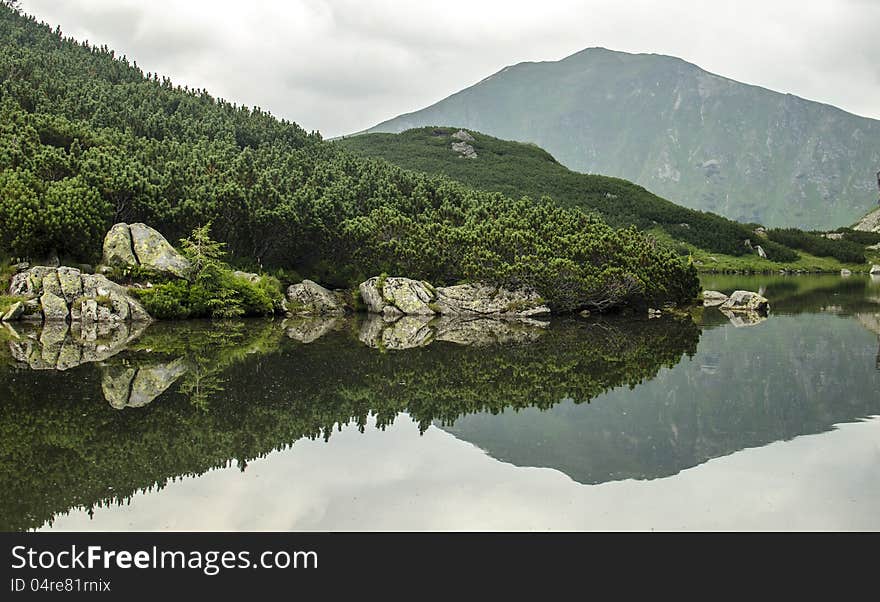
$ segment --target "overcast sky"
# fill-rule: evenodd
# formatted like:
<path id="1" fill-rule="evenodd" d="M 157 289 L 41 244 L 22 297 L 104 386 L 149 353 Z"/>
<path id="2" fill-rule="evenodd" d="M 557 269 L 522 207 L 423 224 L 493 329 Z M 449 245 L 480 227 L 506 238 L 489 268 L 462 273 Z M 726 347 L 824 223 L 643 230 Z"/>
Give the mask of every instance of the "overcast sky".
<path id="1" fill-rule="evenodd" d="M 21 0 L 22 9 L 78 38 L 109 46 L 133 59 L 145 70 L 170 76 L 176 83 L 205 88 L 214 95 L 248 106 L 259 106 L 328 137 L 358 131 L 398 114 L 422 108 L 509 65 L 524 61 L 558 60 L 586 47 L 599 46 L 630 52 L 650 52 L 679 56 L 717 74 L 839 106 L 858 114 L 880 119 L 880 0 L 679 0 L 662 2 L 655 0 L 445 0 L 441 1 L 355 0 Z"/>

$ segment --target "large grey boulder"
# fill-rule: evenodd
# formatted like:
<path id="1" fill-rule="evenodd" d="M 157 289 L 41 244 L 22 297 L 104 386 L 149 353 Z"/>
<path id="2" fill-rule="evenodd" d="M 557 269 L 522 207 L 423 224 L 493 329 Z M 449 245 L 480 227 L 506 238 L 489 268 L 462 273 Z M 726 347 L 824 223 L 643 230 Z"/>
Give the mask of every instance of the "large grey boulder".
<path id="1" fill-rule="evenodd" d="M 134 253 L 141 266 L 163 273 L 167 273 L 182 278 L 189 278 L 191 267 L 190 262 L 171 246 L 165 238 L 156 230 L 142 223 L 130 224 L 130 229 Z"/>
<path id="2" fill-rule="evenodd" d="M 118 223 L 110 229 L 104 239 L 102 265 L 114 267 L 143 267 L 160 273 L 182 278 L 189 278 L 191 269 L 191 263 L 173 247 L 159 232 L 143 223 L 128 224 Z"/>
<path id="3" fill-rule="evenodd" d="M 433 287 L 428 282 L 399 277 L 373 277 L 359 285 L 360 294 L 369 312 L 392 316 L 397 315 L 433 315 L 437 313 L 428 305 L 436 299 Z"/>
<path id="4" fill-rule="evenodd" d="M 433 288 L 429 283 L 406 278 L 386 278 L 382 290 L 382 296 L 386 304 L 394 307 L 406 315 L 424 315 L 429 316 L 437 313 L 429 306 L 436 298 Z"/>
<path id="5" fill-rule="evenodd" d="M 59 267 L 56 272 L 59 282 L 62 296 L 68 304 L 72 303 L 76 298 L 82 296 L 83 291 L 81 273 L 79 269 L 70 267 Z"/>
<path id="6" fill-rule="evenodd" d="M 304 280 L 300 283 L 289 286 L 287 290 L 285 307 L 287 312 L 292 315 L 312 315 L 316 316 L 327 315 L 343 315 L 346 310 L 346 304 L 340 295 L 324 288 L 310 280 Z"/>
<path id="7" fill-rule="evenodd" d="M 360 284 L 359 289 L 363 300 L 369 312 L 380 314 L 392 319 L 404 315 L 479 315 L 501 317 L 526 317 L 549 314 L 550 310 L 536 292 L 524 290 L 510 290 L 481 283 L 465 284 L 435 289 L 429 282 L 397 277 L 374 277 Z"/>
<path id="8" fill-rule="evenodd" d="M 472 283 L 440 288 L 436 289 L 438 313 L 455 315 L 472 314 L 517 317 L 526 317 L 549 314 L 550 310 L 543 302 L 539 295 L 533 291 L 521 290 L 510 290 L 479 283 Z"/>
<path id="9" fill-rule="evenodd" d="M 151 318 L 139 301 L 130 296 L 124 287 L 99 274 L 82 274 L 79 269 L 64 266 L 56 268 L 37 266 L 14 276 L 10 288 L 10 294 L 25 297 L 21 310 L 9 315 L 8 320 L 17 319 L 32 321 L 111 322 L 151 322 Z"/>
<path id="10" fill-rule="evenodd" d="M 754 292 L 738 290 L 731 294 L 728 300 L 721 305 L 720 309 L 732 312 L 754 312 L 766 314 L 769 310 L 769 301 L 764 297 Z"/>
<path id="11" fill-rule="evenodd" d="M 124 223 L 116 223 L 108 232 L 105 236 L 103 244 L 103 255 L 102 262 L 104 265 L 122 267 L 138 265 L 138 261 L 134 253 L 131 233 L 128 224 Z"/>

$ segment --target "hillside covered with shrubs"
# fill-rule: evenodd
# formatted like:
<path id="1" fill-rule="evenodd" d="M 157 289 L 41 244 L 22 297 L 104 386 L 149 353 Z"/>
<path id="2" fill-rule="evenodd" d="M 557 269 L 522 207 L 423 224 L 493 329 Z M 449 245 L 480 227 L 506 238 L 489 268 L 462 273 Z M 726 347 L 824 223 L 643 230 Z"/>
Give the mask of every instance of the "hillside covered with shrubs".
<path id="1" fill-rule="evenodd" d="M 212 236 L 224 244 L 232 265 L 274 269 L 345 288 L 379 273 L 399 274 L 443 284 L 480 279 L 507 286 L 533 286 L 557 309 L 574 309 L 611 291 L 626 291 L 622 303 L 687 302 L 698 293 L 695 269 L 675 253 L 631 228 L 615 229 L 596 216 L 551 203 L 477 190 L 448 178 L 408 171 L 383 160 L 359 157 L 259 108 L 249 109 L 211 96 L 207 91 L 182 88 L 109 49 L 66 38 L 62 32 L 4 5 L 0 13 L 0 255 L 37 261 L 51 253 L 81 261 L 94 261 L 100 253 L 102 235 L 114 222 L 147 222 L 174 242 L 210 222 Z"/>

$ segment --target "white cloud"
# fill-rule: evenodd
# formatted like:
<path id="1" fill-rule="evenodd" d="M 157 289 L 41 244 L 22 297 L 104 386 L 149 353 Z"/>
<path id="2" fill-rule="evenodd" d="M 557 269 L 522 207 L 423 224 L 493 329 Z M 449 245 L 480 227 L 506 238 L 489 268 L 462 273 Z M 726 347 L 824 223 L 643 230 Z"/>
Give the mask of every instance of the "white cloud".
<path id="1" fill-rule="evenodd" d="M 869 0 L 829 0 L 807 3 L 790 0 L 719 0 L 710 4 L 699 0 L 658 3 L 652 0 L 609 0 L 528 2 L 453 0 L 431 3 L 396 0 L 297 0 L 291 1 L 173 0 L 81 0 L 75 3 L 52 0 L 23 0 L 23 9 L 79 38 L 107 45 L 135 60 L 145 70 L 170 76 L 178 83 L 202 87 L 233 102 L 259 106 L 330 136 L 359 130 L 398 114 L 422 108 L 512 63 L 536 60 L 556 60 L 586 47 L 603 46 L 617 50 L 675 55 L 728 77 L 836 105 L 859 114 L 880 118 L 880 38 L 873 29 L 880 20 L 880 4 Z"/>

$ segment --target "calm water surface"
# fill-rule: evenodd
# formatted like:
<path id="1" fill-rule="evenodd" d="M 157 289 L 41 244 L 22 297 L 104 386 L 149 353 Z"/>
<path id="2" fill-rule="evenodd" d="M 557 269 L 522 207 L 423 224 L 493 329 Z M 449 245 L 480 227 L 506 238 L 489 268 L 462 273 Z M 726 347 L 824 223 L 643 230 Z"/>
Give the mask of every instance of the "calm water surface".
<path id="1" fill-rule="evenodd" d="M 733 319 L 710 307 L 690 318 L 601 318 L 520 323 L 406 318 L 390 325 L 375 319 L 156 324 L 145 329 L 85 332 L 61 327 L 0 329 L 0 530 L 55 529 L 94 530 L 623 529 L 880 529 L 880 377 L 878 354 L 880 283 L 865 278 L 706 276 L 705 288 L 761 290 L 773 304 L 770 318 Z"/>

